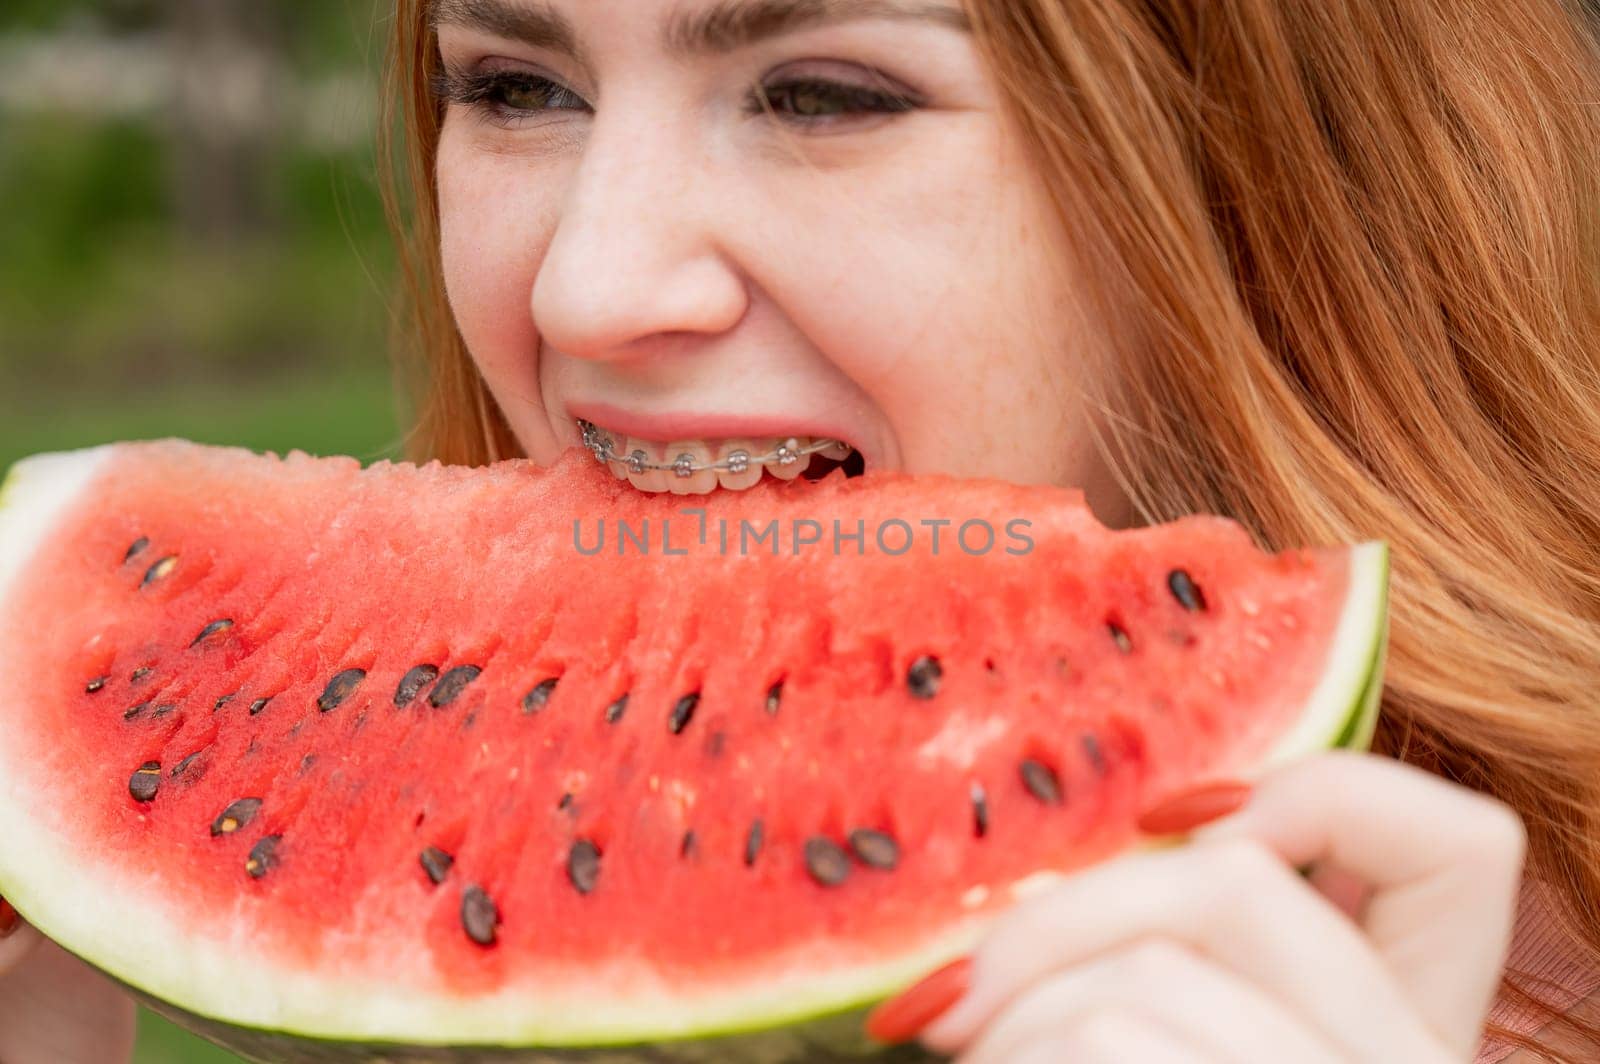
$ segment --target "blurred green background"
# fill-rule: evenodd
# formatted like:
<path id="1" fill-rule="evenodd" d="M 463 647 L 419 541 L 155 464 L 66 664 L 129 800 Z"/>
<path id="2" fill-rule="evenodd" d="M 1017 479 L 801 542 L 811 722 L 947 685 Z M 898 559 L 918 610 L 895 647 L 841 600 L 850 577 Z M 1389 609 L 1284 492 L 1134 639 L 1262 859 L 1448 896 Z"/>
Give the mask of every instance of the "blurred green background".
<path id="1" fill-rule="evenodd" d="M 396 451 L 400 423 L 385 354 L 392 258 L 375 181 L 375 115 L 388 5 L 384 0 L 5 0 L 0 5 L 0 468 L 29 453 L 129 438 L 178 435 L 209 442 L 377 457 Z M 239 1060 L 145 1013 L 136 1056 L 137 1064 L 212 1064 Z"/>
<path id="2" fill-rule="evenodd" d="M 177 434 L 207 441 L 375 455 L 393 446 L 397 432 L 385 348 L 392 257 L 375 183 L 374 120 L 387 14 L 384 0 L 7 0 L 0 4 L 0 378 L 0 466 L 33 451 L 139 436 Z"/>

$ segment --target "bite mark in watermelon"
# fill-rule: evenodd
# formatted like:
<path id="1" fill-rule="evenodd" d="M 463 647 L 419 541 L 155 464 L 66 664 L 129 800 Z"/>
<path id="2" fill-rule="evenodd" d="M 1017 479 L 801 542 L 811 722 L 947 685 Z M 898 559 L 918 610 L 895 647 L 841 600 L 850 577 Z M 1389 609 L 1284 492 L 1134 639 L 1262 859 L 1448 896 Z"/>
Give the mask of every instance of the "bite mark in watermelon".
<path id="1" fill-rule="evenodd" d="M 1208 516 L 1114 534 L 1098 525 L 1073 491 L 889 474 L 775 484 L 697 499 L 707 522 L 952 520 L 1029 521 L 1027 554 L 874 550 L 744 554 L 684 535 L 677 554 L 575 550 L 574 522 L 683 522 L 684 499 L 635 493 L 574 452 L 546 472 L 522 461 L 481 470 L 259 455 L 164 441 L 34 458 L 13 468 L 0 502 L 0 892 L 49 936 L 223 1042 L 274 1059 L 844 1060 L 878 1051 L 860 1036 L 860 1010 L 970 947 L 1011 900 L 1057 875 L 1138 846 L 1137 813 L 1197 780 L 1246 777 L 1311 750 L 1369 742 L 1381 685 L 1388 558 L 1382 544 L 1261 554 L 1237 524 Z"/>

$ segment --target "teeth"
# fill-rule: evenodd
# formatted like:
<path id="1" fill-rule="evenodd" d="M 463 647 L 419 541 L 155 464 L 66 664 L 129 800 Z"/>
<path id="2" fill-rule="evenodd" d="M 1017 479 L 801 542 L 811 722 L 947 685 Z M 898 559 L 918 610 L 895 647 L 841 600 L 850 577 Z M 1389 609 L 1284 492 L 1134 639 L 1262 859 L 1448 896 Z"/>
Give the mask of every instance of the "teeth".
<path id="1" fill-rule="evenodd" d="M 763 476 L 761 465 L 750 463 L 741 470 L 730 469 L 717 472 L 718 481 L 724 489 L 741 490 L 754 486 Z M 719 448 L 718 460 L 728 459 L 737 451 L 742 451 L 748 457 L 758 456 L 768 452 L 764 449 L 758 447 L 754 440 L 737 438 L 728 440 Z"/>
<path id="2" fill-rule="evenodd" d="M 676 494 L 689 494 L 694 495 L 707 494 L 718 486 L 718 476 L 716 470 L 704 469 L 684 475 L 676 470 L 664 474 L 668 490 Z M 682 465 L 702 466 L 711 462 L 711 449 L 704 441 L 671 442 L 665 449 L 665 460 L 673 462 L 675 466 Z"/>
<path id="3" fill-rule="evenodd" d="M 791 480 L 801 475 L 810 464 L 811 455 L 795 453 L 812 441 L 809 437 L 799 438 L 792 437 L 782 440 L 773 440 L 771 453 L 776 453 L 780 456 L 777 461 L 767 464 L 766 469 L 770 474 L 782 480 Z"/>
<path id="4" fill-rule="evenodd" d="M 641 438 L 621 436 L 580 422 L 586 445 L 598 445 L 614 457 L 606 463 L 615 477 L 628 480 L 639 491 L 681 494 L 706 494 L 718 487 L 739 491 L 759 483 L 764 471 L 785 482 L 801 476 L 811 464 L 812 454 L 801 453 L 816 443 L 816 438 L 807 436 L 674 441 L 665 445 Z M 840 461 L 853 453 L 849 445 L 835 440 L 817 454 Z M 728 464 L 729 468 L 709 469 L 695 467 L 710 465 L 714 462 Z"/>
<path id="5" fill-rule="evenodd" d="M 668 490 L 668 479 L 671 474 L 660 469 L 646 469 L 638 471 L 631 460 L 635 459 L 644 464 L 658 464 L 664 461 L 658 444 L 632 437 L 623 437 L 623 446 L 617 451 L 629 460 L 625 466 L 627 478 L 634 487 L 642 491 L 659 492 Z"/>

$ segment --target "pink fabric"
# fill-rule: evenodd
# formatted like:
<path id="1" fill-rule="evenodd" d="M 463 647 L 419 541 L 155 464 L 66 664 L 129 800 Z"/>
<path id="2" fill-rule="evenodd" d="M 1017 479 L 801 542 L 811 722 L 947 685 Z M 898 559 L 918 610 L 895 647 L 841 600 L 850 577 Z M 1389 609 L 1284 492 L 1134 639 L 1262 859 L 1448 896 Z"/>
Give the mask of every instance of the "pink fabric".
<path id="1" fill-rule="evenodd" d="M 1562 928 L 1552 913 L 1547 888 L 1530 880 L 1523 885 L 1507 967 L 1531 977 L 1523 984 L 1532 994 L 1563 1013 L 1600 987 L 1600 960 L 1589 956 Z M 1487 1021 L 1522 1034 L 1533 1035 L 1545 1025 L 1540 1015 L 1532 1009 L 1518 1006 L 1500 997 L 1492 1007 Z M 1496 1064 L 1512 1054 L 1518 1047 L 1486 1036 L 1474 1064 Z"/>

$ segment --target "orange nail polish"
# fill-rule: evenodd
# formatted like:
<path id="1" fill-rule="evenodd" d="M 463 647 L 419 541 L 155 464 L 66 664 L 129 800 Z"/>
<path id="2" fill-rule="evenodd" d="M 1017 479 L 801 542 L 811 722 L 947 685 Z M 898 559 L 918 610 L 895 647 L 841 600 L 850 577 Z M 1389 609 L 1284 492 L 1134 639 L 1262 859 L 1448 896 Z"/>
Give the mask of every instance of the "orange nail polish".
<path id="1" fill-rule="evenodd" d="M 1137 821 L 1138 830 L 1147 835 L 1169 835 L 1186 833 L 1202 825 L 1237 811 L 1249 800 L 1253 789 L 1250 784 L 1233 781 L 1218 781 L 1202 785 L 1174 796 L 1142 814 Z"/>
<path id="2" fill-rule="evenodd" d="M 896 1044 L 912 1040 L 929 1024 L 956 1003 L 967 992 L 972 965 L 971 958 L 961 958 L 937 970 L 898 995 L 877 1006 L 866 1019 L 865 1028 L 869 1037 L 881 1043 Z"/>
<path id="3" fill-rule="evenodd" d="M 13 906 L 3 898 L 0 898 L 0 940 L 8 937 L 20 923 L 19 915 Z"/>

